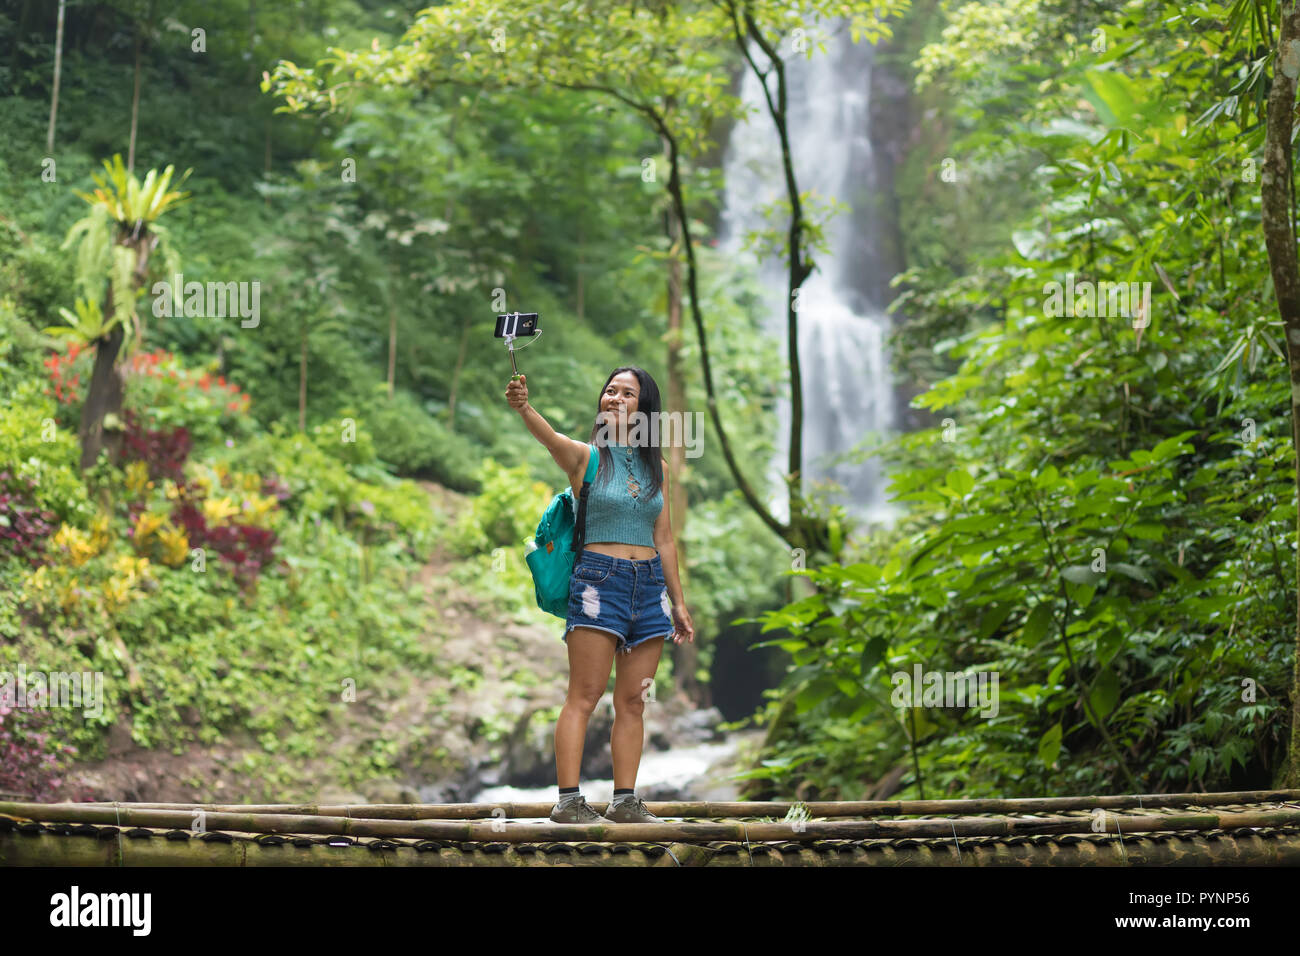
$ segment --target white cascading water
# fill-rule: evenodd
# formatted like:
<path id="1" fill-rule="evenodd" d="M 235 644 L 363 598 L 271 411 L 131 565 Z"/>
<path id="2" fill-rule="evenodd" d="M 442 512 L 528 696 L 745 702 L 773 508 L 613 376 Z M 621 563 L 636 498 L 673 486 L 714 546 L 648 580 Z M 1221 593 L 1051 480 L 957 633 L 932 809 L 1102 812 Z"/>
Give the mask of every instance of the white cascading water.
<path id="1" fill-rule="evenodd" d="M 878 460 L 832 463 L 827 457 L 847 453 L 874 433 L 883 439 L 894 426 L 894 394 L 886 338 L 891 324 L 883 306 L 867 289 L 879 288 L 881 276 L 861 274 L 877 267 L 870 215 L 876 164 L 869 135 L 869 97 L 874 50 L 865 40 L 853 45 L 846 24 L 831 20 L 824 26 L 825 54 L 813 44 L 813 59 L 792 51 L 789 38 L 781 43 L 788 88 L 787 113 L 791 155 L 798 189 L 816 194 L 803 210 L 823 221 L 830 196 L 851 208 L 834 216 L 824 230 L 829 252 L 812 254 L 818 269 L 802 284 L 798 302 L 799 350 L 803 389 L 803 449 L 804 495 L 841 504 L 856 521 L 891 524 L 898 510 L 885 499 L 885 479 Z M 745 233 L 764 226 L 762 207 L 786 193 L 779 138 L 757 78 L 747 64 L 740 95 L 755 112 L 732 129 L 725 157 L 725 202 L 718 248 L 733 261 L 754 262 L 753 253 L 742 251 Z M 778 341 L 788 368 L 787 317 L 788 267 L 783 253 L 753 265 L 765 296 L 763 328 Z M 788 377 L 778 407 L 777 452 L 766 475 L 775 496 L 768 503 L 777 520 L 788 520 L 789 502 L 781 476 L 787 471 L 791 412 Z M 767 58 L 755 47 L 750 53 L 761 68 Z M 767 78 L 773 102 L 777 102 L 775 75 Z M 766 223 L 785 231 L 788 222 Z M 829 480 L 842 486 L 842 490 L 821 484 Z"/>

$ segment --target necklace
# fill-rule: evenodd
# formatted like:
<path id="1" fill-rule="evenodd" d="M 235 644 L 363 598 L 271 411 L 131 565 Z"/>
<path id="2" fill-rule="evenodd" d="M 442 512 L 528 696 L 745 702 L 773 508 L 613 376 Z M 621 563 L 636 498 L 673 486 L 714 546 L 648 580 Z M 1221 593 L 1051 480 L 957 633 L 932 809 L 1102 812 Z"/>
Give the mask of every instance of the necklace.
<path id="1" fill-rule="evenodd" d="M 635 477 L 631 472 L 632 458 L 632 449 L 629 445 L 625 451 L 625 460 L 629 470 L 627 489 L 630 496 L 636 498 L 639 493 L 640 487 Z"/>

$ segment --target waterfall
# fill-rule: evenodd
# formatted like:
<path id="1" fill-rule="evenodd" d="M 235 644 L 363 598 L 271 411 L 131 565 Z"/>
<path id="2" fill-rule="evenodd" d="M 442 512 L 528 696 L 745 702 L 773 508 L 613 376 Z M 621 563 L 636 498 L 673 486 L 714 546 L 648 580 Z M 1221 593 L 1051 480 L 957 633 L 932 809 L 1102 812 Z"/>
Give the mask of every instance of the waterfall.
<path id="1" fill-rule="evenodd" d="M 801 286 L 797 312 L 803 393 L 803 494 L 841 504 L 858 521 L 892 523 L 898 509 L 885 500 L 885 477 L 876 458 L 857 463 L 831 460 L 875 433 L 882 438 L 895 426 L 894 389 L 887 350 L 889 276 L 878 237 L 876 157 L 870 137 L 870 92 L 874 49 L 864 41 L 853 45 L 845 22 L 826 21 L 824 54 L 814 44 L 812 60 L 782 41 L 788 92 L 787 116 L 792 162 L 799 191 L 815 193 L 803 208 L 823 219 L 831 196 L 851 208 L 836 214 L 824 230 L 828 252 L 811 252 L 817 268 Z M 762 207 L 786 193 L 779 140 L 758 79 L 746 64 L 740 96 L 752 110 L 747 120 L 734 126 L 725 153 L 725 193 L 718 248 L 732 261 L 753 261 L 753 253 L 741 251 L 746 231 L 763 226 Z M 786 307 L 789 274 L 782 254 L 753 265 L 763 291 L 763 330 L 778 339 L 788 367 Z M 779 521 L 789 519 L 789 503 L 782 478 L 788 461 L 790 413 L 788 376 L 777 409 L 779 424 L 776 455 L 769 464 L 768 481 L 776 496 L 767 503 Z M 768 76 L 769 91 L 776 103 L 776 77 Z M 755 47 L 750 53 L 761 66 L 767 58 Z M 817 484 L 830 480 L 842 486 L 840 490 Z M 784 231 L 787 219 L 775 223 Z"/>

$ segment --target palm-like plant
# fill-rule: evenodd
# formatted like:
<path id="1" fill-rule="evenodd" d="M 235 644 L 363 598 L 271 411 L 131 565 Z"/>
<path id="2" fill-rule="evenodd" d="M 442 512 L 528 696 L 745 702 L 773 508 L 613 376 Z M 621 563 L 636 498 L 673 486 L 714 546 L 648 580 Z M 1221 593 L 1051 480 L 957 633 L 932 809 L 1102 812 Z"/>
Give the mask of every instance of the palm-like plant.
<path id="1" fill-rule="evenodd" d="M 144 224 L 154 222 L 165 212 L 191 196 L 188 192 L 167 191 L 175 168 L 169 164 L 160 176 L 156 170 L 149 170 L 142 184 L 123 165 L 120 154 L 115 154 L 112 163 L 107 160 L 102 161 L 108 175 L 106 179 L 97 174 L 92 174 L 92 178 L 100 188 L 95 190 L 93 195 L 78 191 L 73 192 L 93 205 L 102 204 L 109 210 L 114 220 L 123 225 L 133 224 L 136 231 Z M 181 186 L 193 170 L 188 168 L 176 185 Z"/>
<path id="2" fill-rule="evenodd" d="M 46 331 L 70 336 L 96 349 L 95 365 L 82 417 L 82 469 L 92 466 L 102 448 L 107 447 L 113 460 L 120 458 L 121 433 L 105 436 L 105 430 L 115 431 L 123 401 L 124 381 L 117 363 L 123 344 L 140 346 L 146 333 L 135 305 L 142 294 L 150 255 L 161 242 L 166 275 L 178 273 L 180 264 L 166 229 L 157 220 L 191 195 L 170 188 L 175 167 L 169 165 L 161 174 L 151 169 L 142 182 L 126 169 L 119 153 L 111 161 L 103 160 L 106 175 L 91 175 L 98 188 L 93 193 L 75 192 L 92 206 L 88 215 L 70 227 L 62 249 L 76 245 L 76 281 L 80 291 L 75 315 L 64 309 L 60 311 L 67 324 Z M 179 305 L 182 292 L 178 287 L 171 292 Z M 177 184 L 181 185 L 193 170 L 187 169 Z M 97 302 L 106 295 L 105 306 L 101 309 Z"/>

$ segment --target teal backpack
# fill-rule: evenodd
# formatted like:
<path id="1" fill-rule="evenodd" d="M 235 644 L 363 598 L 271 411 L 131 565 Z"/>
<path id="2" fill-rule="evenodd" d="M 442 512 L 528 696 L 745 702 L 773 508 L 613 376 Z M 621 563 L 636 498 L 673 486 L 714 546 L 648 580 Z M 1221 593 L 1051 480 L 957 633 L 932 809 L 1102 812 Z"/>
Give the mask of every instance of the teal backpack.
<path id="1" fill-rule="evenodd" d="M 537 604 L 541 609 L 561 618 L 567 618 L 569 590 L 575 560 L 584 543 L 587 494 L 598 466 L 598 454 L 594 445 L 589 445 L 591 453 L 576 507 L 570 487 L 554 497 L 536 529 L 535 540 L 527 542 L 525 559 L 534 580 Z"/>

